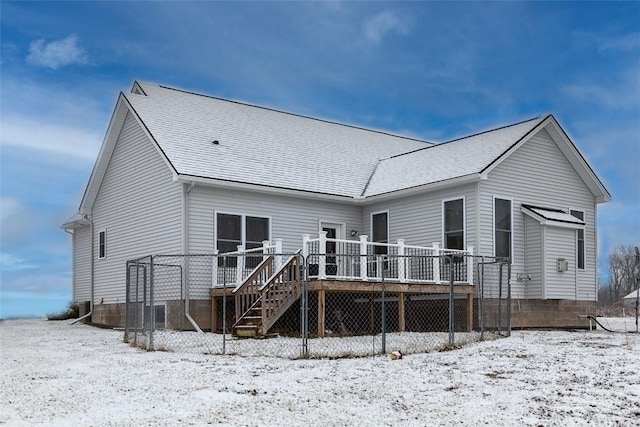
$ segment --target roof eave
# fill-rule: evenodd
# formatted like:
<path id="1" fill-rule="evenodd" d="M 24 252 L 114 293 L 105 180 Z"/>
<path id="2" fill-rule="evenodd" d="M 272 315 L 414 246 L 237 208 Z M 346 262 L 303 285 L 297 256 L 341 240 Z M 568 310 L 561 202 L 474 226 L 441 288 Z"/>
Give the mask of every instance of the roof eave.
<path id="1" fill-rule="evenodd" d="M 174 181 L 185 183 L 193 183 L 199 185 L 224 188 L 254 192 L 266 193 L 294 197 L 301 197 L 311 199 L 318 199 L 331 201 L 348 202 L 356 202 L 361 199 L 355 196 L 323 193 L 295 189 L 243 182 L 226 180 L 207 177 L 189 175 L 185 174 L 175 174 Z"/>
<path id="2" fill-rule="evenodd" d="M 465 175 L 445 180 L 415 186 L 408 188 L 400 189 L 384 193 L 366 196 L 363 200 L 363 204 L 367 204 L 402 197 L 404 197 L 424 192 L 472 183 L 474 183 L 483 179 L 480 174 L 476 173 Z"/>
<path id="3" fill-rule="evenodd" d="M 521 212 L 532 218 L 537 221 L 544 226 L 551 226 L 564 228 L 575 229 L 585 229 L 585 224 L 572 223 L 550 219 L 544 217 L 529 209 L 524 206 L 521 207 Z"/>

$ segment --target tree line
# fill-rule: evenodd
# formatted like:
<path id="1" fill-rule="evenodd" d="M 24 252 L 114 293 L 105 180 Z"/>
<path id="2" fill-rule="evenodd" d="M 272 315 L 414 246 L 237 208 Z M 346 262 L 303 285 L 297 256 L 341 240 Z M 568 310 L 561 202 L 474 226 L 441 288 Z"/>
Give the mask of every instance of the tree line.
<path id="1" fill-rule="evenodd" d="M 599 305 L 608 306 L 620 301 L 625 296 L 638 288 L 640 281 L 640 255 L 637 248 L 630 245 L 621 245 L 613 249 L 608 258 L 608 279 L 601 282 L 598 292 Z"/>

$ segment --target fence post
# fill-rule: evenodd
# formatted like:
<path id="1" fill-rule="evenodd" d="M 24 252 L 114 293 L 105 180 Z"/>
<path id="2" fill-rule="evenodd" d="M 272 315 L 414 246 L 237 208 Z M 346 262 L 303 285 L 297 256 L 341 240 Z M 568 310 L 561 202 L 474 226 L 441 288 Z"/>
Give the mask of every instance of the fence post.
<path id="1" fill-rule="evenodd" d="M 150 278 L 149 301 L 150 311 L 149 338 L 149 351 L 154 349 L 154 343 L 153 343 L 155 324 L 155 311 L 153 307 L 153 303 L 154 301 L 153 297 L 154 289 L 154 260 L 152 255 L 150 258 Z"/>
<path id="2" fill-rule="evenodd" d="M 388 256 L 377 256 L 382 259 L 382 263 L 378 263 L 382 266 L 381 271 L 381 323 L 382 335 L 381 339 L 382 349 L 382 354 L 386 354 L 386 318 L 385 295 L 385 280 L 384 263 Z"/>
<path id="3" fill-rule="evenodd" d="M 398 278 L 400 282 L 406 282 L 405 263 L 406 259 L 404 258 L 405 252 L 405 239 L 398 239 L 397 243 L 398 245 Z"/>
<path id="4" fill-rule="evenodd" d="M 433 246 L 433 277 L 435 284 L 440 284 L 440 256 L 439 243 L 434 241 Z"/>
<path id="5" fill-rule="evenodd" d="M 319 255 L 320 253 L 319 262 L 319 268 L 318 275 L 320 280 L 326 279 L 326 249 L 327 231 L 319 231 Z"/>
<path id="6" fill-rule="evenodd" d="M 244 253 L 244 246 L 242 245 L 238 245 L 237 248 L 238 255 L 236 255 L 236 286 L 238 286 L 242 283 L 244 267 L 245 261 L 245 257 L 241 255 L 245 254 Z"/>
<path id="7" fill-rule="evenodd" d="M 131 282 L 130 273 L 130 269 L 131 269 L 129 260 L 126 263 L 126 275 L 125 298 L 125 323 L 124 342 L 128 344 L 128 338 L 130 326 L 130 280 Z"/>
<path id="8" fill-rule="evenodd" d="M 455 315 L 454 311 L 455 307 L 454 300 L 454 269 L 453 256 L 447 254 L 447 258 L 449 259 L 450 278 L 449 285 L 449 345 L 454 347 L 455 341 L 454 331 L 455 329 Z"/>
<path id="9" fill-rule="evenodd" d="M 360 245 L 360 279 L 367 282 L 367 235 L 359 235 Z"/>
<path id="10" fill-rule="evenodd" d="M 283 263 L 282 255 L 283 251 L 282 246 L 283 241 L 280 237 L 273 240 L 275 240 L 275 252 L 276 256 L 275 261 L 276 268 L 275 269 L 276 271 L 279 270 Z"/>
<path id="11" fill-rule="evenodd" d="M 473 283 L 473 264 L 474 246 L 470 245 L 469 247 L 468 245 L 467 256 L 467 283 L 470 285 L 474 284 Z"/>

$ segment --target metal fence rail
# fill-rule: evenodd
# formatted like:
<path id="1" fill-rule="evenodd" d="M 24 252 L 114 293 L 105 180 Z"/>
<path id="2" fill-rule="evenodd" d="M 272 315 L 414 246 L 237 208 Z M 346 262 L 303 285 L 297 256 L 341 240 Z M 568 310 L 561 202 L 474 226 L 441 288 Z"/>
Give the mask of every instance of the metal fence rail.
<path id="1" fill-rule="evenodd" d="M 145 349 L 216 354 L 262 355 L 289 358 L 366 356 L 396 351 L 406 354 L 446 349 L 493 336 L 508 335 L 510 331 L 510 265 L 506 261 L 466 254 L 443 254 L 436 257 L 422 254 L 330 254 L 309 254 L 305 259 L 299 254 L 266 253 L 249 253 L 186 255 L 153 255 L 127 262 L 125 341 Z M 271 310 L 287 292 L 286 306 L 282 306 L 263 332 L 258 325 L 266 307 Z M 240 265 L 255 267 L 252 271 L 243 272 L 244 282 L 236 281 L 236 274 L 225 274 Z M 321 259 L 328 268 L 324 279 L 313 276 Z M 365 262 L 368 268 L 366 281 L 353 280 Z M 433 266 L 439 270 L 439 281 L 434 281 Z M 474 277 L 473 287 L 464 282 L 467 277 Z M 246 331 L 259 334 L 246 338 Z"/>

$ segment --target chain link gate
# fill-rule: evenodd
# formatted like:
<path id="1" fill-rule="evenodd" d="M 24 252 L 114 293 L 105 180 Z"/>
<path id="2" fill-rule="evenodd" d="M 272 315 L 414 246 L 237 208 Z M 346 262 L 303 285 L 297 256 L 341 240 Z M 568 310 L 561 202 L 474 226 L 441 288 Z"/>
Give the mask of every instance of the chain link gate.
<path id="1" fill-rule="evenodd" d="M 490 332 L 506 335 L 510 334 L 510 266 L 506 262 L 490 258 L 458 254 L 431 256 L 384 254 L 357 255 L 311 254 L 304 258 L 299 254 L 259 253 L 242 254 L 166 255 L 150 256 L 127 262 L 127 284 L 125 342 L 151 350 L 184 351 L 211 354 L 267 355 L 286 358 L 367 356 L 396 351 L 406 354 L 448 349 L 483 338 Z M 343 280 L 346 273 L 367 274 L 368 281 Z M 318 266 L 324 256 L 326 277 L 318 278 Z M 468 286 L 469 269 L 473 271 L 475 286 Z M 404 282 L 397 280 L 399 272 L 408 279 Z M 428 281 L 436 274 L 438 282 Z"/>

